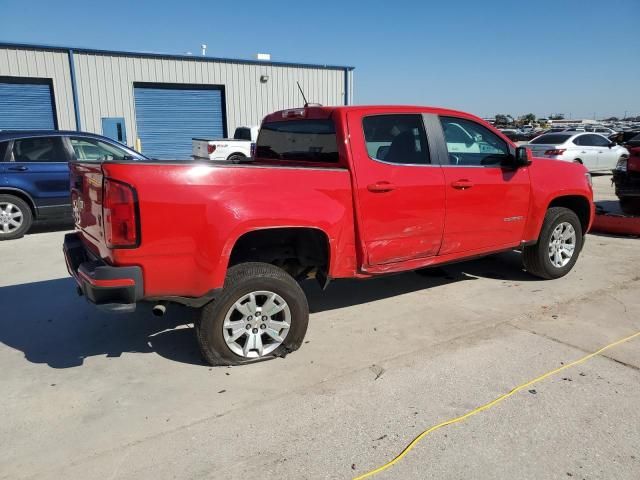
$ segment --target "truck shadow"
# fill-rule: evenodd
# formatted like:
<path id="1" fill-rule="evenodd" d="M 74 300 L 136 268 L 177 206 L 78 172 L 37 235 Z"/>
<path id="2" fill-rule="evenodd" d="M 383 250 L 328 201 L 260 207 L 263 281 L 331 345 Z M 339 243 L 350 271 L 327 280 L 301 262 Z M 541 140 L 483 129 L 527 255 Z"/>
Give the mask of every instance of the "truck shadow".
<path id="1" fill-rule="evenodd" d="M 82 366 L 85 359 L 94 356 L 118 357 L 125 353 L 155 353 L 169 360 L 203 366 L 191 325 L 197 311 L 172 304 L 163 318 L 153 317 L 150 306 L 142 304 L 134 314 L 113 314 L 100 311 L 75 294 L 75 286 L 71 277 L 4 287 L 0 287 L 0 303 L 3 307 L 0 319 L 0 342 L 24 353 L 25 359 L 35 364 L 46 364 L 52 368 L 61 369 Z M 315 282 L 305 282 L 304 288 L 308 296 L 311 311 L 315 313 L 369 302 L 428 288 L 433 288 L 450 283 L 472 280 L 481 277 L 515 281 L 536 280 L 520 269 L 520 256 L 513 252 L 470 262 L 447 266 L 427 277 L 411 272 L 365 281 L 346 280 L 335 282 L 323 293 Z"/>
<path id="2" fill-rule="evenodd" d="M 497 280 L 520 281 L 537 281 L 538 279 L 523 271 L 522 266 L 521 253 L 510 251 L 475 260 L 452 264 L 427 270 L 423 273 L 410 272 L 374 278 L 367 280 L 338 280 L 331 283 L 325 292 L 321 291 L 316 282 L 306 282 L 303 287 L 307 295 L 311 312 L 316 313 L 370 302 L 425 289 L 435 288 L 447 284 L 475 280 L 479 278 L 488 278 Z"/>
<path id="3" fill-rule="evenodd" d="M 152 316 L 149 306 L 142 304 L 134 314 L 113 314 L 100 311 L 75 294 L 75 285 L 71 277 L 0 288 L 0 303 L 3 307 L 0 319 L 0 341 L 10 347 L 23 352 L 26 359 L 33 363 L 46 364 L 53 368 L 67 368 L 81 366 L 86 358 L 94 356 L 118 357 L 125 353 L 157 353 L 172 360 L 185 363 L 202 364 L 192 329 L 180 327 L 193 322 L 193 311 L 179 306 L 172 307 L 163 318 Z"/>

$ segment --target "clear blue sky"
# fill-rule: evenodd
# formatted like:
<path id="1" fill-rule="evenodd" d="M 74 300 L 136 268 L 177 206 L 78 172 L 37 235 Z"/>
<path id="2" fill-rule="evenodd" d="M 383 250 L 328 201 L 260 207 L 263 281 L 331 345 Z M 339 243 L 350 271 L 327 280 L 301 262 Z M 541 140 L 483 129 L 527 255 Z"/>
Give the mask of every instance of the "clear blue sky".
<path id="1" fill-rule="evenodd" d="M 112 0 L 107 2 L 32 0 L 0 0 L 0 40 L 111 49 L 172 53 L 199 52 L 200 43 L 209 44 L 209 55 L 250 59 L 256 52 L 271 52 L 273 60 L 355 65 L 355 103 L 398 103 L 440 105 L 466 110 L 483 116 L 498 113 L 547 115 L 551 113 L 571 113 L 572 118 L 631 114 L 640 116 L 640 0 L 611 0 L 603 3 L 584 0 L 437 1 L 302 1 L 222 1 Z"/>

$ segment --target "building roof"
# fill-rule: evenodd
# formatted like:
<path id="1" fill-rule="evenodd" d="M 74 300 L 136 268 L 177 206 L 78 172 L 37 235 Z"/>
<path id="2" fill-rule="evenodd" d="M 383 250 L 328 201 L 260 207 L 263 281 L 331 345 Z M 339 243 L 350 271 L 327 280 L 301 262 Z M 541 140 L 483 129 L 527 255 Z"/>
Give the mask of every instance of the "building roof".
<path id="1" fill-rule="evenodd" d="M 80 47 L 75 47 L 41 44 L 0 42 L 0 48 L 12 48 L 56 51 L 104 55 L 121 56 L 131 56 L 152 58 L 199 61 L 210 62 L 233 63 L 267 66 L 280 66 L 304 68 L 316 68 L 346 70 L 350 71 L 356 68 L 352 66 L 346 66 L 322 64 L 316 64 L 289 62 L 283 62 L 265 61 L 246 59 L 239 59 L 194 55 L 176 54 L 153 52 L 120 51 L 101 49 L 95 49 Z"/>

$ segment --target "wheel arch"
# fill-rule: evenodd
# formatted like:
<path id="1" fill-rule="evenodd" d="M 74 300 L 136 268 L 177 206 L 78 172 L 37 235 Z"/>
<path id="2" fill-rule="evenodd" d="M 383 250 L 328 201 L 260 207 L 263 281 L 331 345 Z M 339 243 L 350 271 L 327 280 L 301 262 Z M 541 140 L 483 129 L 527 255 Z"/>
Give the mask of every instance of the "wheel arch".
<path id="1" fill-rule="evenodd" d="M 240 263 L 255 261 L 267 263 L 281 267 L 295 278 L 305 278 L 312 272 L 324 288 L 328 284 L 331 258 L 331 245 L 330 238 L 325 231 L 317 227 L 301 226 L 275 226 L 273 227 L 252 229 L 244 232 L 235 239 L 229 249 L 227 269 Z"/>
<path id="2" fill-rule="evenodd" d="M 554 198 L 547 207 L 547 210 L 553 207 L 563 207 L 573 211 L 578 217 L 581 224 L 583 237 L 587 232 L 591 222 L 591 203 L 588 198 L 580 195 L 565 195 Z"/>
<path id="3" fill-rule="evenodd" d="M 0 186 L 0 194 L 12 195 L 17 197 L 25 201 L 30 208 L 34 219 L 36 219 L 38 214 L 37 208 L 33 199 L 28 193 L 23 190 L 12 187 L 4 187 Z"/>

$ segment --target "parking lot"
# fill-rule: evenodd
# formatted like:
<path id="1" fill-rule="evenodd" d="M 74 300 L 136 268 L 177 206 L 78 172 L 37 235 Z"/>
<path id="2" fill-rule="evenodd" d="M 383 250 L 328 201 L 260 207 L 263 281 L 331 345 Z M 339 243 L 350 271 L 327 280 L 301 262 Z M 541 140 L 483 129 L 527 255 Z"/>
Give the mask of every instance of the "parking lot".
<path id="1" fill-rule="evenodd" d="M 351 478 L 389 461 L 424 429 L 484 404 L 522 383 L 640 330 L 640 256 L 637 239 L 589 235 L 580 260 L 567 278 L 542 282 L 521 271 L 519 253 L 513 252 L 448 266 L 430 277 L 409 273 L 367 281 L 336 281 L 323 294 L 314 282 L 306 286 L 312 313 L 307 338 L 301 350 L 283 359 L 234 368 L 210 368 L 201 362 L 191 327 L 192 315 L 189 309 L 172 306 L 165 317 L 156 318 L 144 307 L 131 316 L 101 313 L 77 296 L 60 252 L 64 230 L 45 228 L 22 239 L 0 243 L 3 262 L 0 280 L 0 351 L 2 403 L 0 407 L 0 478 L 155 478 Z M 640 339 L 634 339 L 574 368 L 548 378 L 467 421 L 438 430 L 426 438 L 397 465 L 375 478 L 599 478 L 638 479 L 640 468 Z M 600 200 L 612 200 L 608 176 L 594 179 Z"/>

